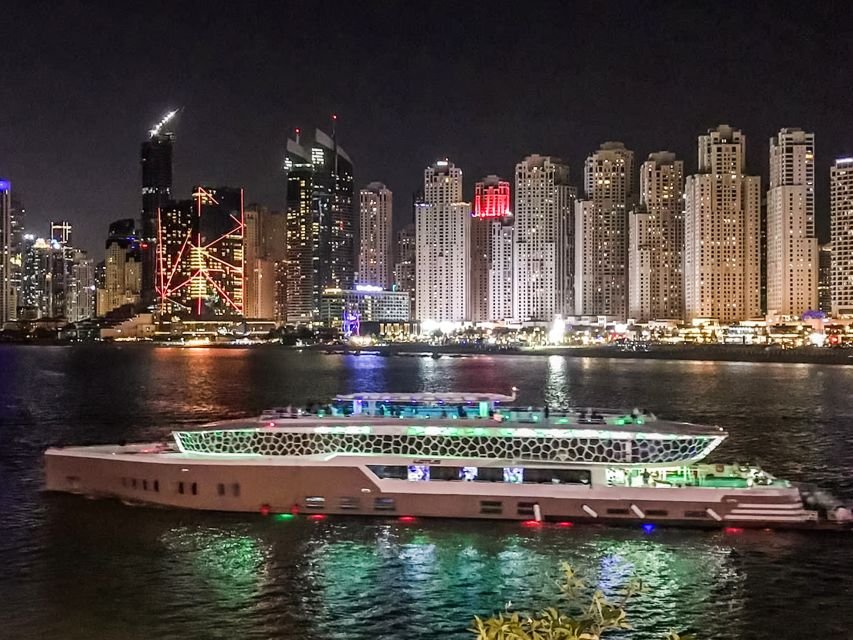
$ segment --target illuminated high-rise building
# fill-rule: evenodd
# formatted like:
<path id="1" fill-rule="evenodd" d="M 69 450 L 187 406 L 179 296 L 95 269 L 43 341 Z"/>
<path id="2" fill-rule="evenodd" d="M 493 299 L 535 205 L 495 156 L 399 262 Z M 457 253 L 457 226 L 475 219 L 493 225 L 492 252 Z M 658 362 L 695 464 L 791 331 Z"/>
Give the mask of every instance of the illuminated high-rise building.
<path id="1" fill-rule="evenodd" d="M 238 188 L 195 186 L 192 200 L 169 203 L 160 209 L 158 229 L 157 289 L 160 312 L 201 318 L 244 316 L 244 252 L 243 243 L 244 229 L 243 190 Z"/>
<path id="2" fill-rule="evenodd" d="M 78 249 L 66 250 L 66 260 L 68 260 L 65 296 L 65 317 L 69 322 L 75 323 L 95 317 L 96 292 L 95 287 L 95 269 L 94 260 L 89 258 L 86 252 Z"/>
<path id="3" fill-rule="evenodd" d="M 640 166 L 640 204 L 629 215 L 628 282 L 628 317 L 640 321 L 656 319 L 680 319 L 683 315 L 683 272 L 682 267 L 684 235 L 683 202 L 684 171 L 682 160 L 677 160 L 674 153 L 663 151 L 650 154 L 648 160 Z"/>
<path id="4" fill-rule="evenodd" d="M 734 322 L 757 317 L 761 314 L 760 295 L 761 278 L 760 227 L 760 177 L 745 174 L 745 160 L 746 138 L 741 132 L 727 125 L 721 125 L 698 138 L 698 174 L 687 177 L 685 185 L 685 241 L 684 270 L 686 319 L 714 318 L 722 322 Z"/>
<path id="5" fill-rule="evenodd" d="M 818 259 L 819 264 L 818 275 L 818 309 L 828 315 L 832 313 L 831 265 L 832 263 L 832 253 L 831 242 L 823 245 L 819 248 Z"/>
<path id="6" fill-rule="evenodd" d="M 462 201 L 462 170 L 447 160 L 441 160 L 426 168 L 424 175 L 424 202 L 415 206 L 416 244 L 416 319 L 423 321 L 448 322 L 460 322 L 468 319 L 467 304 L 469 293 L 469 252 L 471 217 L 470 204 Z"/>
<path id="7" fill-rule="evenodd" d="M 158 254 L 156 248 L 159 213 L 172 200 L 172 162 L 174 134 L 168 129 L 178 111 L 169 111 L 149 132 L 149 137 L 141 145 L 142 202 L 141 219 L 141 238 L 140 249 L 142 253 L 142 303 L 149 306 L 155 301 L 157 285 L 154 278 L 157 270 Z"/>
<path id="8" fill-rule="evenodd" d="M 25 235 L 22 291 L 19 303 L 21 319 L 60 318 L 66 316 L 66 296 L 70 274 L 71 261 L 65 248 L 57 242 L 42 238 L 36 238 L 31 235 Z"/>
<path id="9" fill-rule="evenodd" d="M 610 316 L 623 319 L 627 316 L 628 248 L 628 212 L 634 204 L 634 154 L 620 142 L 605 142 L 600 148 L 586 159 L 584 173 L 585 200 L 577 202 L 575 216 L 575 313 L 579 315 Z"/>
<path id="10" fill-rule="evenodd" d="M 499 264 L 497 271 L 493 271 L 493 264 L 496 258 L 500 260 L 504 255 L 500 252 L 507 250 L 507 246 L 501 243 L 507 227 L 512 230 L 511 223 L 512 217 L 510 195 L 510 184 L 495 175 L 490 175 L 475 184 L 470 235 L 470 253 L 468 319 L 477 322 L 510 318 L 512 314 L 511 307 L 512 298 L 511 241 L 508 248 L 510 253 L 509 275 L 505 283 L 500 281 L 499 277 L 506 274 L 506 264 Z M 507 296 L 501 303 L 509 303 L 510 309 L 508 314 L 497 317 L 493 315 L 494 299 L 495 294 Z"/>
<path id="11" fill-rule="evenodd" d="M 286 214 L 287 220 L 286 321 L 291 322 L 308 322 L 319 318 L 321 293 L 328 288 L 351 289 L 354 283 L 355 263 L 353 228 L 353 167 L 351 159 L 337 142 L 336 135 L 330 136 L 317 128 L 313 140 L 302 143 L 298 134 L 295 140 L 288 140 L 285 167 L 287 178 Z"/>
<path id="12" fill-rule="evenodd" d="M 98 316 L 103 316 L 113 310 L 127 305 L 136 306 L 140 303 L 142 282 L 142 259 L 139 236 L 134 219 L 121 219 L 110 224 L 108 236 L 105 245 L 105 254 L 103 272 L 103 283 L 96 290 L 96 312 Z"/>
<path id="13" fill-rule="evenodd" d="M 416 256 L 415 225 L 411 223 L 402 228 L 397 235 L 397 256 L 394 269 L 394 285 L 396 289 L 410 293 L 410 298 L 414 299 L 416 286 Z"/>
<path id="14" fill-rule="evenodd" d="M 514 217 L 512 318 L 522 322 L 531 321 L 552 322 L 556 315 L 570 315 L 573 309 L 573 209 L 577 190 L 569 184 L 569 166 L 560 159 L 548 156 L 530 155 L 516 165 L 515 206 Z"/>
<path id="15" fill-rule="evenodd" d="M 815 155 L 815 134 L 787 127 L 770 140 L 770 186 L 767 196 L 766 250 L 767 310 L 770 315 L 798 317 L 808 310 L 818 309 L 818 243 L 815 227 Z"/>
<path id="16" fill-rule="evenodd" d="M 0 180 L 0 330 L 6 322 L 15 319 L 15 314 L 13 310 L 15 305 L 13 291 L 11 269 L 12 239 L 11 216 L 12 211 L 11 196 L 11 183 L 7 180 Z"/>
<path id="17" fill-rule="evenodd" d="M 393 278 L 393 230 L 392 225 L 393 193 L 381 182 L 371 182 L 359 192 L 360 208 L 360 219 L 359 282 L 377 286 L 387 289 L 391 286 Z"/>
<path id="18" fill-rule="evenodd" d="M 70 246 L 72 243 L 72 225 L 67 220 L 62 220 L 58 221 L 50 221 L 50 240 L 54 241 L 65 246 Z"/>
<path id="19" fill-rule="evenodd" d="M 831 284 L 832 314 L 838 316 L 853 316 L 853 157 L 836 159 L 830 170 L 830 224 L 832 249 L 831 268 Z"/>
<path id="20" fill-rule="evenodd" d="M 257 205 L 250 205 L 245 211 L 244 255 L 245 261 L 245 317 L 253 319 L 278 320 L 276 308 L 277 283 L 276 274 L 278 266 L 284 262 L 285 254 L 285 217 L 282 213 L 270 211 L 264 207 Z"/>

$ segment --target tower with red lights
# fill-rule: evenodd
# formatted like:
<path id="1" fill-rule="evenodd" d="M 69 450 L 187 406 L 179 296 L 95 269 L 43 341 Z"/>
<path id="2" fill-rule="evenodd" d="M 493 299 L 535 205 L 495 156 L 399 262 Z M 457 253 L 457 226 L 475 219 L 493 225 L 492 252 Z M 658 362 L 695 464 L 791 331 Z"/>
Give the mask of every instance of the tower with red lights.
<path id="1" fill-rule="evenodd" d="M 470 250 L 470 268 L 468 302 L 469 320 L 476 322 L 505 319 L 511 317 L 511 242 L 512 216 L 510 202 L 510 184 L 495 175 L 490 175 L 475 184 L 475 189 L 472 216 Z M 509 273 L 505 274 L 504 259 L 507 247 L 509 251 Z"/>
<path id="2" fill-rule="evenodd" d="M 157 255 L 156 288 L 160 313 L 194 318 L 238 317 L 244 314 L 244 261 L 243 248 L 244 232 L 243 189 L 198 186 L 193 189 L 193 199 L 170 203 L 160 209 L 157 228 Z"/>

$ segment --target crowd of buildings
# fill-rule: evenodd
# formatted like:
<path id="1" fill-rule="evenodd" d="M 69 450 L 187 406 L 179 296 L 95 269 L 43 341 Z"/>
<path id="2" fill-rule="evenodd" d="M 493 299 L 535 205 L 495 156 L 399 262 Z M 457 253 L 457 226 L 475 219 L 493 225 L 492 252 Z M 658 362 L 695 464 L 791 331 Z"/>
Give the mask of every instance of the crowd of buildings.
<path id="1" fill-rule="evenodd" d="M 284 167 L 287 194 L 283 210 L 245 203 L 243 188 L 196 185 L 184 200 L 172 190 L 173 111 L 151 130 L 141 149 L 142 195 L 140 220 L 122 219 L 111 224 L 100 264 L 72 245 L 69 223 L 52 224 L 49 239 L 24 234 L 23 209 L 13 198 L 9 181 L 0 181 L 0 238 L 2 242 L 0 320 L 5 326 L 15 321 L 62 318 L 71 324 L 98 317 L 103 327 L 141 317 L 143 324 L 258 322 L 264 327 L 326 325 L 357 333 L 365 322 L 395 327 L 398 332 L 449 330 L 475 322 L 513 327 L 548 326 L 558 319 L 569 324 L 644 323 L 662 321 L 738 323 L 766 317 L 786 321 L 819 311 L 839 317 L 853 316 L 853 158 L 836 159 L 830 170 L 831 244 L 819 247 L 816 229 L 815 134 L 794 128 L 783 128 L 769 143 L 770 178 L 767 190 L 746 168 L 746 139 L 743 132 L 723 124 L 698 137 L 698 170 L 685 176 L 684 161 L 669 151 L 653 152 L 642 162 L 621 142 L 605 142 L 584 162 L 582 190 L 575 185 L 568 164 L 557 157 L 533 154 L 518 162 L 512 182 L 492 174 L 475 183 L 471 202 L 464 198 L 462 170 L 446 158 L 427 167 L 413 205 L 413 221 L 395 233 L 393 192 L 379 181 L 355 190 L 353 161 L 338 142 L 333 120 L 330 135 L 318 129 L 309 137 L 298 131 L 287 143 Z"/>

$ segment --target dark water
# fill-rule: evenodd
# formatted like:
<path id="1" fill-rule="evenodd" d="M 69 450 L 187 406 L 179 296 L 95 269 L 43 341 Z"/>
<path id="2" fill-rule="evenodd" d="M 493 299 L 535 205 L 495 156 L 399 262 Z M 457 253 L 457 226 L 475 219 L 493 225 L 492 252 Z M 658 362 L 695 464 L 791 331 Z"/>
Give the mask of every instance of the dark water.
<path id="1" fill-rule="evenodd" d="M 477 390 L 505 392 L 517 384 L 525 401 L 601 406 L 649 406 L 662 416 L 725 425 L 733 436 L 715 457 L 760 462 L 780 476 L 819 483 L 853 504 L 853 368 L 827 366 L 570 359 L 560 357 L 380 358 L 297 353 L 273 348 L 250 350 L 188 350 L 117 347 L 0 347 L 0 639 L 281 638 L 285 639 L 464 638 L 472 615 L 493 612 L 509 601 L 523 608 L 547 604 L 559 561 L 568 560 L 587 576 L 588 582 L 612 594 L 633 575 L 650 585 L 629 607 L 634 639 L 654 638 L 670 628 L 693 630 L 703 639 L 853 639 L 853 535 L 752 532 L 732 534 L 660 529 L 647 536 L 641 530 L 587 527 L 529 530 L 517 524 L 342 519 L 277 521 L 250 515 L 209 514 L 123 507 L 114 503 L 40 494 L 42 450 L 51 443 L 104 442 L 161 437 L 177 425 L 255 414 L 265 407 L 353 390 Z"/>

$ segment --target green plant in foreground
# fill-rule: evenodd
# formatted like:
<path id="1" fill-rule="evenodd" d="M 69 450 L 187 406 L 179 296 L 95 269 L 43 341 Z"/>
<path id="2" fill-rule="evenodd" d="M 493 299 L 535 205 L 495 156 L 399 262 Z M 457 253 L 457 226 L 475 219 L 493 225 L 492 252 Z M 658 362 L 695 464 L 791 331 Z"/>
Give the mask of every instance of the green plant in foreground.
<path id="1" fill-rule="evenodd" d="M 508 610 L 486 618 L 475 616 L 472 631 L 478 640 L 598 640 L 609 631 L 630 629 L 625 608 L 629 599 L 643 590 L 642 582 L 635 580 L 628 584 L 618 602 L 610 602 L 599 589 L 594 592 L 588 605 L 584 606 L 579 602 L 584 585 L 569 563 L 561 563 L 562 579 L 556 582 L 560 592 L 561 606 L 550 607 L 533 614 L 515 612 Z M 665 636 L 665 640 L 693 640 L 671 631 Z"/>

